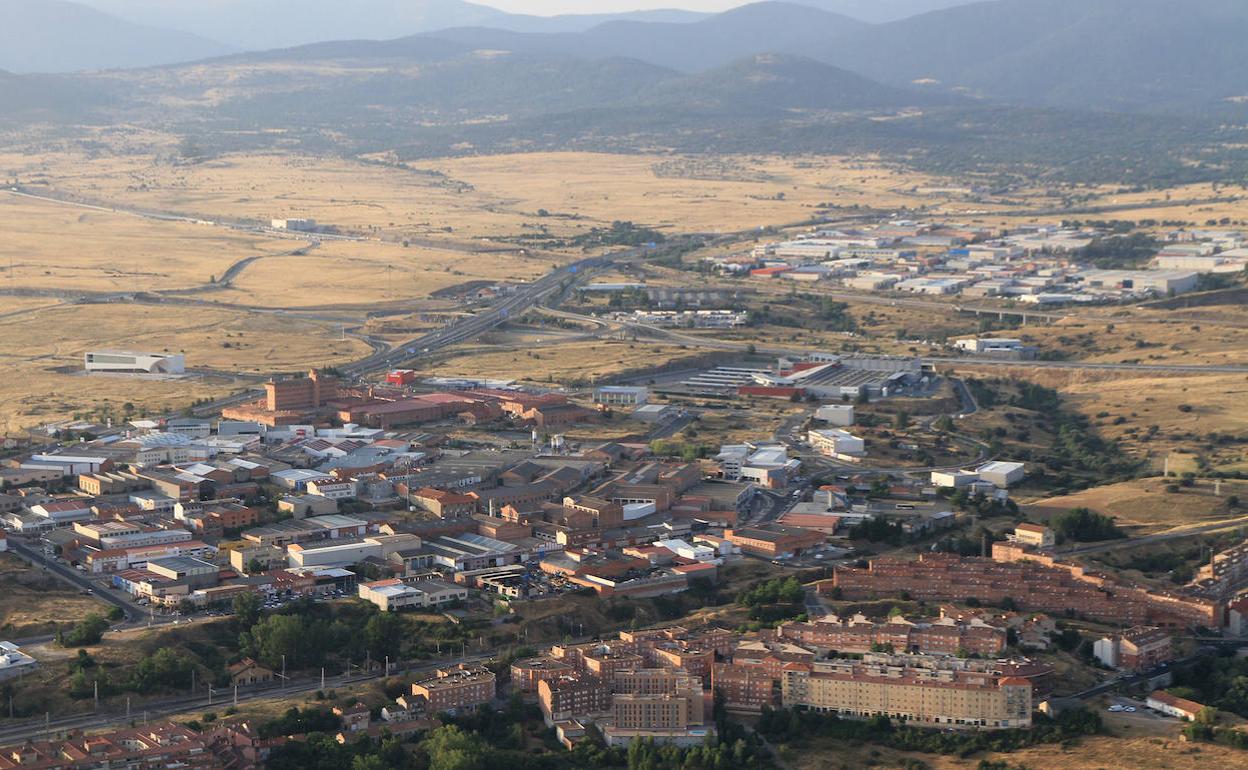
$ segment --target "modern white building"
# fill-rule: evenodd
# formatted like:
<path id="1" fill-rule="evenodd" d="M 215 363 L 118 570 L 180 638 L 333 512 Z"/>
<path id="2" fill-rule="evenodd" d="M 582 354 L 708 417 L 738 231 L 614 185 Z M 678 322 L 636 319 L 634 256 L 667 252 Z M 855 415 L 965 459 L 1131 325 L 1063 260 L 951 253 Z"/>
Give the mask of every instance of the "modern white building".
<path id="1" fill-rule="evenodd" d="M 830 404 L 819 407 L 815 413 L 815 419 L 839 427 L 846 427 L 854 424 L 855 417 L 854 406 L 850 404 Z"/>
<path id="2" fill-rule="evenodd" d="M 933 471 L 929 479 L 934 486 L 944 488 L 959 488 L 968 487 L 979 481 L 979 474 L 974 472 L 959 470 L 953 471 Z"/>
<path id="3" fill-rule="evenodd" d="M 317 480 L 309 481 L 306 485 L 307 494 L 323 497 L 333 500 L 341 500 L 352 499 L 357 496 L 356 481 L 342 481 L 334 480 Z"/>
<path id="4" fill-rule="evenodd" d="M 955 342 L 955 347 L 959 350 L 971 353 L 1012 352 L 1021 350 L 1024 346 L 1022 339 L 1006 338 L 991 338 L 977 339 L 971 338 L 969 339 L 960 339 Z"/>
<path id="5" fill-rule="evenodd" d="M 989 482 L 1000 488 L 1007 488 L 1023 480 L 1025 476 L 1025 467 L 1023 463 L 998 461 L 993 461 L 980 466 L 976 471 L 980 480 Z"/>
<path id="6" fill-rule="evenodd" d="M 595 403 L 606 406 L 641 406 L 647 404 L 649 391 L 646 387 L 616 386 L 603 386 L 596 389 L 594 395 Z"/>
<path id="7" fill-rule="evenodd" d="M 306 232 L 315 230 L 317 225 L 316 220 L 304 218 L 302 219 L 275 219 L 271 220 L 271 227 L 274 229 Z"/>
<path id="8" fill-rule="evenodd" d="M 142 374 L 183 374 L 185 370 L 185 357 L 180 354 L 149 353 L 120 351 L 93 351 L 84 354 L 84 364 L 86 372 L 100 372 Z"/>
<path id="9" fill-rule="evenodd" d="M 394 611 L 407 608 L 421 608 L 436 607 L 467 599 L 468 591 L 465 587 L 436 580 L 423 580 L 408 584 L 396 578 L 369 583 L 361 583 L 358 587 L 358 594 L 360 598 L 373 603 L 383 611 Z"/>
<path id="10" fill-rule="evenodd" d="M 33 657 L 21 651 L 16 644 L 6 641 L 0 641 L 0 681 L 18 676 L 24 672 L 34 670 L 38 664 Z"/>
<path id="11" fill-rule="evenodd" d="M 808 441 L 817 451 L 830 456 L 840 456 L 859 457 L 865 454 L 865 443 L 863 439 L 840 429 L 817 429 L 808 432 Z"/>

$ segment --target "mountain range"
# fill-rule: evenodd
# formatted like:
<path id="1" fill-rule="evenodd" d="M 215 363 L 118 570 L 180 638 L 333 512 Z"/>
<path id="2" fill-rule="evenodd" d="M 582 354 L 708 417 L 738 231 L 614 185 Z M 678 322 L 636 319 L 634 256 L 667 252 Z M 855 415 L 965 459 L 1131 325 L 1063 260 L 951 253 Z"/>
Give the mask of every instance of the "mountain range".
<path id="1" fill-rule="evenodd" d="M 282 146 L 345 153 L 393 151 L 404 157 L 452 153 L 579 148 L 616 151 L 871 152 L 935 170 L 972 170 L 989 175 L 1057 166 L 1064 178 L 1173 181 L 1232 177 L 1248 168 L 1248 58 L 1239 54 L 1239 41 L 1248 36 L 1248 6 L 1241 0 L 1184 0 L 1181 14 L 1172 0 L 989 0 L 876 24 L 809 5 L 844 7 L 850 0 L 769 1 L 706 16 L 665 13 L 609 19 L 574 17 L 536 22 L 539 31 L 500 28 L 493 9 L 446 0 L 408 3 L 393 29 L 431 9 L 470 23 L 386 40 L 342 39 L 244 53 L 198 38 L 182 43 L 186 62 L 73 74 L 0 76 L 0 124 L 146 124 L 187 135 L 213 151 Z M 0 7 L 27 9 L 34 4 L 82 9 L 62 0 L 0 0 Z M 135 30 L 118 29 L 105 53 L 117 58 Z M 287 0 L 254 0 L 257 10 L 278 7 Z M 66 41 L 85 30 L 62 22 Z M 371 9 L 400 0 L 360 0 Z M 211 8 L 241 0 L 203 0 Z M 2 49 L 0 68 L 14 68 Z"/>
<path id="2" fill-rule="evenodd" d="M 0 0 L 0 68 L 15 72 L 58 72 L 146 66 L 198 59 L 224 54 L 235 49 L 194 34 L 132 23 L 81 4 L 64 0 Z"/>
<path id="3" fill-rule="evenodd" d="M 196 30 L 196 34 L 136 24 L 68 0 L 0 0 L 6 23 L 0 27 L 0 68 L 15 72 L 58 72 L 150 66 L 203 59 L 264 46 L 266 52 L 243 55 L 340 58 L 347 49 L 364 58 L 392 57 L 440 46 L 454 51 L 485 50 L 540 58 L 549 56 L 593 60 L 628 58 L 693 75 L 762 53 L 799 57 L 832 65 L 893 87 L 915 87 L 1020 105 L 1145 112 L 1199 112 L 1236 117 L 1248 101 L 1248 56 L 1242 56 L 1241 41 L 1248 38 L 1248 4 L 1242 0 L 1182 0 L 1119 0 L 766 0 L 712 15 L 673 11 L 543 17 L 516 15 L 461 0 L 159 0 L 88 0 L 138 19 Z M 290 44 L 323 38 L 333 32 L 333 40 L 307 46 Z M 903 17 L 875 24 L 839 11 L 875 19 Z"/>

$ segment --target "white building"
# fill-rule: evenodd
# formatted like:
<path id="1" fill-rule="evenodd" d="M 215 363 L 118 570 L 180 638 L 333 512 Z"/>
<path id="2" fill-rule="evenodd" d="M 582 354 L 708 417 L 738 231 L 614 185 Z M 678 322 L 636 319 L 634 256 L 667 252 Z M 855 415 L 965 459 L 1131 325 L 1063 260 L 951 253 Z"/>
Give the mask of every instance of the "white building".
<path id="1" fill-rule="evenodd" d="M 275 219 L 271 220 L 271 227 L 274 229 L 296 231 L 311 231 L 316 229 L 316 220 L 304 218 L 302 219 Z"/>
<path id="2" fill-rule="evenodd" d="M 37 667 L 38 663 L 33 657 L 21 651 L 16 644 L 6 641 L 0 641 L 0 681 L 15 677 L 25 672 L 30 671 Z"/>
<path id="3" fill-rule="evenodd" d="M 971 486 L 979 481 L 979 473 L 961 470 L 954 471 L 932 471 L 930 481 L 934 486 L 942 488 L 962 488 Z"/>
<path id="4" fill-rule="evenodd" d="M 307 494 L 323 497 L 333 500 L 341 500 L 352 499 L 357 496 L 356 481 L 340 481 L 336 480 L 316 480 L 307 482 L 306 487 Z"/>
<path id="5" fill-rule="evenodd" d="M 601 405 L 610 406 L 641 406 L 647 403 L 649 390 L 645 387 L 615 386 L 604 386 L 596 389 L 594 395 L 594 402 Z"/>
<path id="6" fill-rule="evenodd" d="M 1024 346 L 1022 339 L 1006 338 L 985 338 L 983 339 L 960 339 L 955 342 L 955 347 L 959 350 L 971 353 L 988 353 L 1021 351 Z"/>
<path id="7" fill-rule="evenodd" d="M 185 370 L 185 357 L 180 354 L 170 354 L 117 351 L 93 351 L 84 354 L 84 364 L 86 372 L 102 372 L 144 374 L 183 374 Z"/>
<path id="8" fill-rule="evenodd" d="M 854 406 L 850 404 L 830 404 L 819 407 L 815 413 L 815 419 L 840 427 L 846 427 L 854 424 L 855 417 Z"/>
<path id="9" fill-rule="evenodd" d="M 999 488 L 1007 488 L 1023 480 L 1025 476 L 1025 468 L 1024 463 L 997 461 L 992 461 L 981 466 L 976 470 L 979 480 L 990 482 Z"/>
<path id="10" fill-rule="evenodd" d="M 859 457 L 865 455 L 865 444 L 864 440 L 845 431 L 837 429 L 819 429 L 808 431 L 808 441 L 817 451 L 830 456 L 840 456 Z"/>
<path id="11" fill-rule="evenodd" d="M 397 579 L 392 579 L 368 583 L 363 583 L 358 586 L 358 594 L 360 598 L 373 603 L 383 611 L 393 611 L 406 608 L 421 608 L 436 607 L 467 599 L 468 591 L 465 587 L 436 580 L 424 580 L 411 583 L 405 583 Z"/>

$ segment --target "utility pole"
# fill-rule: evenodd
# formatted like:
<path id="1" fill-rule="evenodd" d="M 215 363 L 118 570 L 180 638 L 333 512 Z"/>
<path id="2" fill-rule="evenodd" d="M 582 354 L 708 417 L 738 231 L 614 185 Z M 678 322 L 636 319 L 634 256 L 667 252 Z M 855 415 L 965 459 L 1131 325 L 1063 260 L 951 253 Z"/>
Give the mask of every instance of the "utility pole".
<path id="1" fill-rule="evenodd" d="M 320 689 L 324 692 L 325 686 L 325 670 L 322 666 L 321 671 Z"/>
<path id="2" fill-rule="evenodd" d="M 236 683 L 233 688 L 233 704 L 236 708 L 238 704 L 238 686 Z"/>
<path id="3" fill-rule="evenodd" d="M 131 697 L 127 695 L 126 702 L 126 717 L 129 721 L 131 714 Z"/>
<path id="4" fill-rule="evenodd" d="M 390 672 L 390 666 L 389 657 L 388 654 L 385 658 L 385 667 L 384 671 L 383 678 L 388 677 Z"/>
<path id="5" fill-rule="evenodd" d="M 97 714 L 99 710 L 99 694 L 98 679 L 96 679 L 93 686 L 94 694 L 94 709 Z"/>

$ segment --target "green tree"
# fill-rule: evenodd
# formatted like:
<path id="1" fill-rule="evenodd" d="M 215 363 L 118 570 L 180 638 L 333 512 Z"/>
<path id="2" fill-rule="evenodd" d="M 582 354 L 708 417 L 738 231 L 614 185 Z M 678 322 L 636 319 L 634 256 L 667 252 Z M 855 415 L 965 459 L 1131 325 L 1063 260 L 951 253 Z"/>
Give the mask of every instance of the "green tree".
<path id="1" fill-rule="evenodd" d="M 404 633 L 404 623 L 401 617 L 388 613 L 378 613 L 369 619 L 364 628 L 365 642 L 374 658 L 381 659 L 387 656 L 393 659 L 399 659 Z"/>
<path id="2" fill-rule="evenodd" d="M 429 756 L 429 770 L 486 770 L 486 747 L 478 735 L 464 731 L 456 725 L 448 725 L 436 729 L 420 744 Z"/>
<path id="3" fill-rule="evenodd" d="M 249 630 L 259 621 L 262 603 L 259 594 L 252 592 L 236 595 L 232 602 L 235 622 L 240 630 Z"/>

